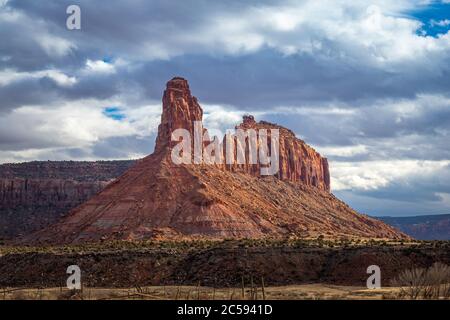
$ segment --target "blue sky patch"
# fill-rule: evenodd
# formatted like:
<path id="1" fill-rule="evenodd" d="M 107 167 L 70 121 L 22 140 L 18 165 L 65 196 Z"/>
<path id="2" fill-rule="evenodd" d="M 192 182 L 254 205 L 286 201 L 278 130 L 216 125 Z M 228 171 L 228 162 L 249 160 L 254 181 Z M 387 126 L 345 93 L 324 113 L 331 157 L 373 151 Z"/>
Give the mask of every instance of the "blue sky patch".
<path id="1" fill-rule="evenodd" d="M 436 37 L 440 34 L 446 34 L 450 29 L 450 3 L 433 3 L 433 4 L 426 6 L 408 13 L 408 15 L 416 19 L 421 21 L 423 24 L 422 28 L 418 30 L 418 34 L 426 36 L 426 35 Z"/>
<path id="2" fill-rule="evenodd" d="M 112 63 L 113 59 L 112 57 L 108 56 L 106 57 L 105 57 L 101 60 L 104 62 L 109 64 Z"/>
<path id="3" fill-rule="evenodd" d="M 115 120 L 120 121 L 126 118 L 126 117 L 122 110 L 118 107 L 107 107 L 103 109 L 103 114 L 110 118 L 114 119 Z"/>

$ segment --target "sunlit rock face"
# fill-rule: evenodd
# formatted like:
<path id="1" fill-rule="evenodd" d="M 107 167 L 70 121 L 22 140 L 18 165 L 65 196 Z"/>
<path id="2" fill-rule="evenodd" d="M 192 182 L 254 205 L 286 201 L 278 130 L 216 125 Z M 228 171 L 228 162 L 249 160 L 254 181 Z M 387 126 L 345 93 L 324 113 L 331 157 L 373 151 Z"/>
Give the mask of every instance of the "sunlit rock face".
<path id="1" fill-rule="evenodd" d="M 279 133 L 277 156 L 279 163 L 276 175 L 279 179 L 300 183 L 330 192 L 330 177 L 327 159 L 323 157 L 303 141 L 297 138 L 292 131 L 281 126 L 263 121 L 257 123 L 252 115 L 246 115 L 240 125 L 236 126 L 236 129 L 253 130 L 257 132 L 261 129 L 267 130 L 269 134 L 271 130 L 276 129 Z M 191 95 L 187 80 L 177 77 L 168 82 L 162 101 L 163 109 L 156 142 L 155 154 L 171 148 L 177 143 L 171 140 L 171 135 L 174 130 L 182 128 L 188 130 L 194 138 L 194 123 L 203 121 L 203 111 L 196 98 Z M 220 167 L 233 171 L 243 171 L 255 175 L 260 175 L 260 163 L 246 163 Z M 222 159 L 225 164 L 226 142 L 224 141 L 222 148 Z M 236 159 L 237 142 L 235 138 L 234 157 Z M 250 159 L 247 150 L 246 159 Z M 201 134 L 205 134 L 206 128 Z M 244 145 L 244 149 L 249 147 Z"/>

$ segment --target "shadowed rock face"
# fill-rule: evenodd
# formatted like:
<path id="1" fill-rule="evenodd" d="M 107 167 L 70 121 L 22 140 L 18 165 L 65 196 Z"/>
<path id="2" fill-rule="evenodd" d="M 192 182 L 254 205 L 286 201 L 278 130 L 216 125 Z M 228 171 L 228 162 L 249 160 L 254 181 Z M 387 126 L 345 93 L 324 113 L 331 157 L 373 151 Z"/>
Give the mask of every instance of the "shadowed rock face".
<path id="1" fill-rule="evenodd" d="M 136 160 L 116 160 L 112 161 L 36 161 L 21 163 L 0 164 L 0 179 L 10 179 L 47 180 L 57 179 L 64 180 L 71 180 L 79 182 L 109 181 L 118 177 L 134 164 Z"/>
<path id="2" fill-rule="evenodd" d="M 8 239 L 19 235 L 35 231 L 54 223 L 65 213 L 88 199 L 103 189 L 107 184 L 107 182 L 98 181 L 94 182 L 79 182 L 71 180 L 50 179 L 46 180 L 14 179 L 0 179 L 0 238 L 4 238 Z"/>
<path id="3" fill-rule="evenodd" d="M 64 215 L 102 190 L 107 184 L 127 170 L 135 161 L 112 161 L 90 162 L 62 161 L 36 161 L 25 163 L 0 165 L 0 239 L 8 239 L 36 231 L 56 222 Z"/>
<path id="4" fill-rule="evenodd" d="M 192 121 L 201 121 L 203 112 L 196 98 L 192 97 L 186 79 L 175 78 L 168 82 L 163 98 L 163 111 L 159 128 L 155 153 L 139 161 L 100 193 L 73 210 L 57 224 L 22 239 L 21 243 L 75 243 L 116 239 L 183 239 L 206 238 L 212 239 L 231 238 L 276 238 L 289 236 L 314 237 L 321 235 L 328 237 L 391 238 L 407 238 L 402 233 L 377 220 L 359 214 L 329 193 L 329 174 L 327 161 L 287 129 L 267 122 L 257 122 L 249 115 L 239 127 L 246 128 L 276 128 L 280 130 L 280 172 L 275 176 L 260 176 L 256 165 L 232 165 L 228 167 L 221 165 L 175 165 L 171 159 L 171 151 L 174 145 L 170 138 L 173 130 L 183 128 L 193 132 Z"/>

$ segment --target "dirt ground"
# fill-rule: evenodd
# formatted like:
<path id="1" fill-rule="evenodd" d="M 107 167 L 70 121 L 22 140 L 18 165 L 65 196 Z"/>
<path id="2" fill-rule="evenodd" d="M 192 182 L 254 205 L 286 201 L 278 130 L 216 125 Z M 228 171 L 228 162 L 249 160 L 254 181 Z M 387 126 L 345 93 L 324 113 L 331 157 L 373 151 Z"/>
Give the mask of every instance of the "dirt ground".
<path id="1" fill-rule="evenodd" d="M 401 289 L 392 287 L 371 290 L 363 287 L 343 286 L 319 284 L 307 284 L 305 285 L 279 286 L 263 288 L 244 288 L 244 293 L 242 288 L 219 288 L 188 286 L 154 286 L 123 289 L 111 288 L 84 288 L 78 291 L 72 291 L 65 288 L 48 288 L 44 289 L 34 288 L 10 288 L 0 289 L 0 300 L 66 300 L 70 299 L 83 300 L 310 300 L 331 299 L 338 300 L 369 299 L 373 300 L 386 299 L 395 299 Z"/>

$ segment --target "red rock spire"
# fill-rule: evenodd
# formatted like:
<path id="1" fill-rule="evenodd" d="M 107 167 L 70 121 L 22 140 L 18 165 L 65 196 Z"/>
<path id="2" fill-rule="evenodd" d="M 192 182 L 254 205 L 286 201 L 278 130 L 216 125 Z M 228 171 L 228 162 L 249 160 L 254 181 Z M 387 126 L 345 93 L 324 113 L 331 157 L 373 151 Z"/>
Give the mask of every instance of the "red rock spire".
<path id="1" fill-rule="evenodd" d="M 158 128 L 158 134 L 156 142 L 155 153 L 157 153 L 171 147 L 171 135 L 172 131 L 179 128 L 183 128 L 189 130 L 193 133 L 193 121 L 202 121 L 203 111 L 198 102 L 196 97 L 192 96 L 190 91 L 188 82 L 183 78 L 179 77 L 175 77 L 168 82 L 167 82 L 162 101 L 163 107 L 161 119 L 161 123 Z"/>

